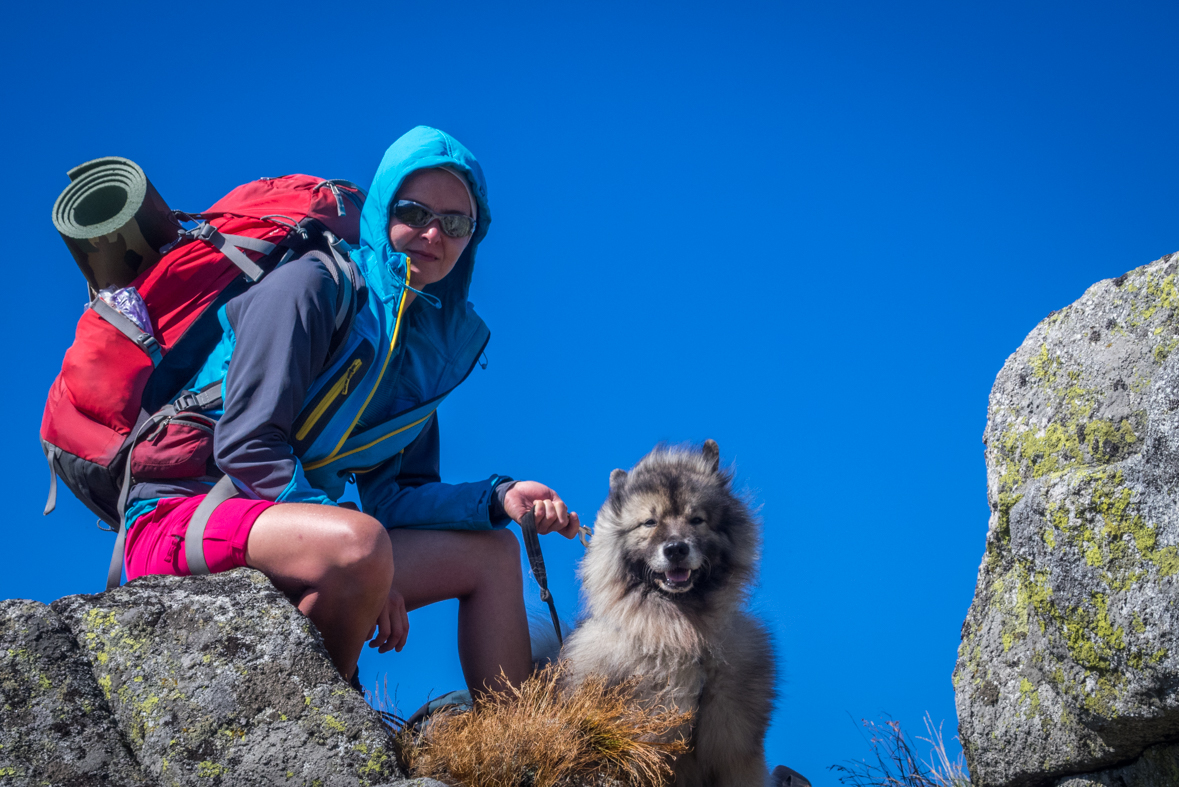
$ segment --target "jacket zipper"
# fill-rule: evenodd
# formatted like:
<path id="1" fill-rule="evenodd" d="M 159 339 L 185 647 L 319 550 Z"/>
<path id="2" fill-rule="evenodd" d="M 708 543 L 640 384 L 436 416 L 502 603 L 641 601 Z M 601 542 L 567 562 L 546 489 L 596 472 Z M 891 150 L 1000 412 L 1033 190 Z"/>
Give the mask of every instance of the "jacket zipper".
<path id="1" fill-rule="evenodd" d="M 313 410 L 304 424 L 295 435 L 296 440 L 303 440 L 336 399 L 347 395 L 352 377 L 359 371 L 363 364 L 362 358 L 355 358 L 344 374 L 332 387 Z"/>
<path id="2" fill-rule="evenodd" d="M 372 386 L 366 399 L 360 408 L 353 420 L 329 455 L 324 459 L 306 466 L 307 470 L 332 462 L 358 423 L 380 384 L 396 349 L 411 274 L 410 261 L 407 256 L 404 286 L 399 301 L 393 334 L 386 357 L 376 380 Z"/>
<path id="3" fill-rule="evenodd" d="M 339 454 L 339 448 L 328 457 L 305 465 L 305 470 L 314 470 L 351 455 L 363 451 L 424 421 L 434 414 L 436 406 L 429 414 L 419 420 L 384 435 L 365 445 L 353 449 L 343 454 Z M 412 409 L 416 409 L 440 401 L 447 396 L 465 380 L 479 363 L 479 354 L 469 367 L 466 374 L 448 391 Z M 411 410 L 405 410 L 390 417 L 391 421 Z"/>

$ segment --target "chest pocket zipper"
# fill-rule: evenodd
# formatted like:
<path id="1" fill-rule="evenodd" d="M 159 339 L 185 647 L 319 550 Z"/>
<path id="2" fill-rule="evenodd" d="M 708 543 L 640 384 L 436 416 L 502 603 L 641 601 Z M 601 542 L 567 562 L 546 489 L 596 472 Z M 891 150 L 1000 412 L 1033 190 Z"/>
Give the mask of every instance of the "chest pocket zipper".
<path id="1" fill-rule="evenodd" d="M 318 436 L 318 434 L 346 399 L 352 387 L 351 383 L 354 378 L 359 378 L 374 356 L 373 346 L 365 341 L 337 373 L 337 377 L 317 398 L 305 415 L 298 420 L 294 435 L 294 445 L 297 454 L 301 454 Z"/>

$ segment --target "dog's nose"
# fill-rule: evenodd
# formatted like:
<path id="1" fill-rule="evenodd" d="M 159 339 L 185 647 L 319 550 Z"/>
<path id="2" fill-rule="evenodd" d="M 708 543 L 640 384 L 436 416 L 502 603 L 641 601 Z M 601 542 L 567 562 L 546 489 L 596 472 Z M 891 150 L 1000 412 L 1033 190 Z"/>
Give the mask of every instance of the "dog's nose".
<path id="1" fill-rule="evenodd" d="M 673 561 L 681 560 L 688 556 L 690 549 L 688 544 L 684 542 L 673 542 L 663 545 L 663 551 L 664 555 L 668 560 Z"/>

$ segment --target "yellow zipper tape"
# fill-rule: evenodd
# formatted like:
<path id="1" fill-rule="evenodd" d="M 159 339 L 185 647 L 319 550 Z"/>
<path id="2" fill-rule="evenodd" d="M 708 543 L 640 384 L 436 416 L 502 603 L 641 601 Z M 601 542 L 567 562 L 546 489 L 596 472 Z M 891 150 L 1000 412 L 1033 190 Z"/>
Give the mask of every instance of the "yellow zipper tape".
<path id="1" fill-rule="evenodd" d="M 364 362 L 359 358 L 355 358 L 341 378 L 337 381 L 313 410 L 304 424 L 296 434 L 296 440 L 303 440 L 335 400 L 342 395 L 346 395 L 351 379 Z"/>
<path id="2" fill-rule="evenodd" d="M 334 448 L 326 458 L 304 466 L 309 471 L 323 466 L 335 460 L 337 454 L 356 426 L 379 386 L 385 372 L 392 357 L 398 338 L 411 274 L 409 257 L 407 255 L 406 262 L 405 287 L 400 298 L 391 345 L 376 382 L 372 387 L 368 396 L 349 427 Z"/>

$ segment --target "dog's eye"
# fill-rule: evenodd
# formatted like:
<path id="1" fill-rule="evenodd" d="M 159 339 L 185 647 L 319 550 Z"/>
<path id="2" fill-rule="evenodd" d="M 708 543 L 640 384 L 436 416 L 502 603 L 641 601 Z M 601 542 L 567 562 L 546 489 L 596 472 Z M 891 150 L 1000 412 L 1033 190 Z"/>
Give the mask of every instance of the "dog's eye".
<path id="1" fill-rule="evenodd" d="M 694 526 L 700 525 L 705 522 L 704 518 L 697 516 L 690 519 L 690 524 Z"/>
<path id="2" fill-rule="evenodd" d="M 655 527 L 657 523 L 655 519 L 648 519 L 641 523 L 643 527 Z"/>

